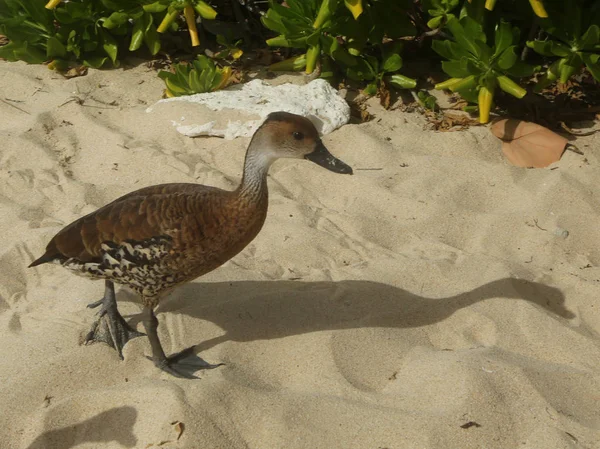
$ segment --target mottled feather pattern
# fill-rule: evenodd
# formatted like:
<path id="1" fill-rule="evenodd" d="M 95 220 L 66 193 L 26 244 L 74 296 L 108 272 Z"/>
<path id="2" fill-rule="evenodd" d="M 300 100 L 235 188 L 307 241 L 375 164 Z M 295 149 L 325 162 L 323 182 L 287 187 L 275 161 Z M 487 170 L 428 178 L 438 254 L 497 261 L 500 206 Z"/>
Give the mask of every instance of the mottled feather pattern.
<path id="1" fill-rule="evenodd" d="M 179 276 L 170 268 L 169 263 L 171 257 L 172 239 L 167 236 L 158 236 L 141 242 L 125 241 L 120 244 L 109 242 L 101 243 L 101 262 L 81 262 L 75 258 L 71 258 L 59 263 L 66 268 L 84 276 L 99 279 L 108 279 L 127 286 L 146 298 L 156 297 L 162 291 L 170 289 L 180 281 Z"/>

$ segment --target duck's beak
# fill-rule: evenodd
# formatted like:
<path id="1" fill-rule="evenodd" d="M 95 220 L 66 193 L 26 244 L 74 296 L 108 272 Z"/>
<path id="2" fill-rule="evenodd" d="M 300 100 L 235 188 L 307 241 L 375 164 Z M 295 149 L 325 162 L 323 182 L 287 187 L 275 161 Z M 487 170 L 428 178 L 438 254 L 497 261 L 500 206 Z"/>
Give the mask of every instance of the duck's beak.
<path id="1" fill-rule="evenodd" d="M 327 149 L 321 141 L 319 141 L 316 148 L 313 152 L 306 155 L 305 158 L 333 172 L 343 174 L 353 174 L 352 168 L 340 160 L 334 157 Z"/>

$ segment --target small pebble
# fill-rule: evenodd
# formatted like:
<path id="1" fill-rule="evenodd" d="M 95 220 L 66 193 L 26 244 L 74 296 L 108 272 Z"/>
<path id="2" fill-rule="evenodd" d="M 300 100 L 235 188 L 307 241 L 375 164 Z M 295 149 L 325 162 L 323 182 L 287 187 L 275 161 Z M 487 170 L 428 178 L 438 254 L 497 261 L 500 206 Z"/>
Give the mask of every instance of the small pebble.
<path id="1" fill-rule="evenodd" d="M 559 227 L 557 227 L 554 232 L 555 235 L 564 239 L 566 239 L 569 235 L 569 231 Z"/>

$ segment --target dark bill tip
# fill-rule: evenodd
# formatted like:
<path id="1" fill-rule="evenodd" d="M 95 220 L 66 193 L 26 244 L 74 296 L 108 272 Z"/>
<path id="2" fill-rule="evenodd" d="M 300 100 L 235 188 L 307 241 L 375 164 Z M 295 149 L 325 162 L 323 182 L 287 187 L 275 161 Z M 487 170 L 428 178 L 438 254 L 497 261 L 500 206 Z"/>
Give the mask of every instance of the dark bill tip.
<path id="1" fill-rule="evenodd" d="M 351 167 L 335 157 L 329 152 L 322 142 L 319 142 L 317 148 L 311 153 L 306 155 L 305 159 L 309 160 L 333 172 L 343 174 L 353 174 L 353 171 Z"/>

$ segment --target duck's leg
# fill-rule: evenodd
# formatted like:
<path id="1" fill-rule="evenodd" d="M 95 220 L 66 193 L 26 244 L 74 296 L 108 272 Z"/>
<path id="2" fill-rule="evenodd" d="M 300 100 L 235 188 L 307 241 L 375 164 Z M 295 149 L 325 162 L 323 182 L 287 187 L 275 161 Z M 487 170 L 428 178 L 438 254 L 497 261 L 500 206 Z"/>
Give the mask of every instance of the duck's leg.
<path id="1" fill-rule="evenodd" d="M 92 326 L 85 339 L 85 344 L 96 342 L 103 342 L 116 349 L 121 359 L 123 359 L 122 350 L 126 343 L 133 338 L 144 335 L 138 332 L 128 325 L 119 312 L 117 306 L 113 281 L 105 280 L 105 292 L 102 299 L 87 306 L 91 308 L 101 307 L 98 313 L 99 316 Z"/>
<path id="2" fill-rule="evenodd" d="M 176 377 L 192 379 L 197 379 L 196 372 L 201 369 L 211 369 L 223 365 L 221 364 L 212 365 L 196 355 L 193 351 L 193 346 L 173 355 L 169 357 L 166 356 L 159 339 L 157 331 L 158 325 L 158 321 L 152 307 L 146 306 L 144 312 L 143 324 L 150 342 L 152 351 L 152 357 L 151 359 L 158 368 Z"/>

